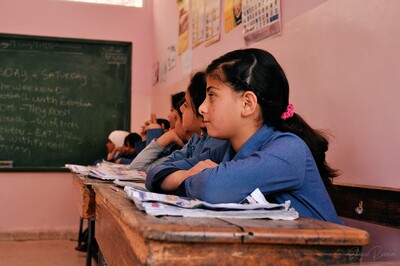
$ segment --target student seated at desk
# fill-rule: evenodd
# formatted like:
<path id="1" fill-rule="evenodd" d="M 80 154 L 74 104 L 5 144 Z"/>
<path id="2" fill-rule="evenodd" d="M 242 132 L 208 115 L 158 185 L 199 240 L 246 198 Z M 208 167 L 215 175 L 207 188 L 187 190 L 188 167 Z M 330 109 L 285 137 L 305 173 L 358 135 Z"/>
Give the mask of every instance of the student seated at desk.
<path id="1" fill-rule="evenodd" d="M 329 185 L 333 177 L 337 176 L 337 172 L 329 167 L 325 159 L 325 153 L 328 148 L 328 141 L 321 133 L 311 128 L 294 110 L 293 104 L 289 104 L 289 85 L 283 70 L 274 57 L 268 52 L 257 48 L 232 51 L 213 61 L 206 69 L 207 93 L 206 99 L 199 108 L 209 135 L 213 137 L 228 140 L 230 144 L 228 148 L 222 147 L 213 148 L 202 154 L 183 160 L 172 162 L 165 162 L 151 170 L 146 181 L 146 187 L 152 191 L 164 193 L 173 193 L 214 203 L 240 202 L 258 187 L 269 201 L 282 203 L 288 199 L 300 215 L 341 224 L 324 184 Z"/>
<path id="2" fill-rule="evenodd" d="M 175 118 L 176 124 L 175 129 L 182 126 L 182 130 L 176 130 L 170 134 L 168 132 L 158 139 L 153 141 L 152 145 L 147 146 L 134 160 L 129 167 L 131 169 L 141 170 L 148 173 L 151 169 L 158 165 L 162 162 L 167 160 L 170 161 L 178 160 L 191 157 L 194 154 L 199 154 L 204 151 L 213 146 L 217 146 L 226 142 L 220 140 L 209 138 L 202 127 L 201 116 L 198 112 L 198 108 L 199 106 L 205 98 L 205 77 L 203 72 L 198 72 L 193 77 L 184 96 L 183 103 L 173 104 L 171 108 L 171 113 L 175 108 L 176 112 L 179 116 Z M 167 157 L 159 154 L 163 152 L 165 147 L 172 142 L 179 141 L 179 138 L 187 141 L 187 136 L 192 136 L 187 144 L 184 146 L 182 150 L 177 150 Z"/>
<path id="3" fill-rule="evenodd" d="M 154 113 L 151 114 L 150 120 L 145 121 L 145 122 L 141 127 L 140 133 L 142 137 L 142 142 L 137 144 L 136 149 L 137 155 L 148 145 L 155 139 L 161 136 L 166 132 L 175 128 L 175 124 L 177 119 L 178 114 L 179 104 L 184 98 L 185 92 L 179 92 L 171 95 L 171 106 L 170 111 L 168 115 L 168 120 L 164 119 L 158 119 Z M 173 151 L 173 146 L 171 151 Z"/>
<path id="4" fill-rule="evenodd" d="M 171 129 L 167 131 L 159 137 L 152 140 L 137 156 L 132 162 L 129 166 L 129 168 L 146 172 L 150 171 L 153 167 L 166 160 L 167 156 L 174 151 L 183 147 L 186 142 L 190 139 L 194 132 L 189 130 L 185 130 L 182 125 L 182 113 L 179 108 L 184 101 L 184 92 L 179 102 L 175 102 L 173 97 L 172 99 L 172 103 L 169 116 L 168 117 L 171 123 Z"/>
<path id="5" fill-rule="evenodd" d="M 122 146 L 123 146 L 125 138 L 129 133 L 129 132 L 121 130 L 114 130 L 109 134 L 108 139 L 105 146 L 106 146 L 108 154 L 105 158 L 102 158 L 97 160 L 92 164 L 97 165 L 95 164 L 100 163 L 104 160 L 107 161 L 111 161 L 113 162 L 115 158 L 119 155 L 118 148 Z"/>
<path id="6" fill-rule="evenodd" d="M 143 125 L 141 126 L 140 135 L 142 139 L 142 141 L 135 144 L 136 153 L 138 154 L 154 139 L 159 137 L 171 128 L 171 123 L 166 119 L 161 118 L 157 118 L 155 114 L 151 112 L 150 120 L 145 121 Z"/>
<path id="7" fill-rule="evenodd" d="M 130 133 L 125 137 L 124 144 L 119 151 L 120 154 L 114 159 L 114 162 L 118 164 L 130 164 L 135 157 L 137 156 L 136 149 L 136 143 L 142 141 L 142 140 L 139 134 L 135 133 Z"/>
<path id="8" fill-rule="evenodd" d="M 186 91 L 184 103 L 180 106 L 180 110 L 182 113 L 182 127 L 187 131 L 195 132 L 188 142 L 182 149 L 174 151 L 171 155 L 166 158 L 165 162 L 171 162 L 189 158 L 193 156 L 198 155 L 208 150 L 213 147 L 227 145 L 226 141 L 209 137 L 203 123 L 203 119 L 198 109 L 200 105 L 204 100 L 206 96 L 205 90 L 206 88 L 205 73 L 201 71 L 194 74 Z"/>
<path id="9" fill-rule="evenodd" d="M 178 119 L 181 119 L 181 115 L 182 115 L 179 109 L 185 98 L 185 93 L 186 92 L 182 91 L 171 95 L 171 102 L 170 111 L 168 115 L 168 119 L 170 123 L 171 127 L 169 128 L 174 129 L 175 127 L 176 123 Z"/>
<path id="10" fill-rule="evenodd" d="M 157 118 L 154 113 L 151 114 L 151 118 L 142 125 L 141 129 L 142 139 L 147 141 L 147 145 L 154 139 L 160 136 L 164 133 L 175 128 L 176 121 L 179 115 L 178 112 L 179 104 L 184 98 L 185 92 L 179 92 L 171 95 L 171 104 L 170 111 L 167 117 L 169 119 L 163 119 Z"/>
<path id="11" fill-rule="evenodd" d="M 198 110 L 199 106 L 204 100 L 206 96 L 206 84 L 204 72 L 197 72 L 192 78 L 186 91 L 184 103 L 180 106 L 180 110 L 182 113 L 182 126 L 186 131 L 195 132 L 188 142 L 182 149 L 174 151 L 172 154 L 165 158 L 159 159 L 152 164 L 153 167 L 158 169 L 154 171 L 162 171 L 163 166 L 159 164 L 162 162 L 172 162 L 177 161 L 195 156 L 207 151 L 213 147 L 222 146 L 227 146 L 227 141 L 211 138 L 208 136 L 206 131 L 202 122 L 202 117 Z"/>
<path id="12" fill-rule="evenodd" d="M 179 108 L 179 112 L 183 114 L 181 120 L 183 129 L 185 132 L 183 134 L 191 134 L 192 136 L 182 149 L 177 149 L 167 157 L 159 157 L 160 148 L 158 152 L 155 150 L 151 150 L 152 154 L 150 154 L 150 150 L 145 154 L 140 153 L 131 164 L 128 168 L 149 172 L 149 171 L 163 162 L 169 162 L 181 160 L 196 155 L 203 153 L 212 147 L 223 145 L 226 145 L 226 141 L 212 138 L 208 136 L 202 123 L 202 117 L 198 111 L 198 108 L 205 98 L 205 76 L 204 72 L 197 72 L 192 78 L 186 91 L 183 103 Z M 159 139 L 163 142 L 168 142 L 169 136 L 165 134 L 166 139 Z M 177 118 L 177 124 L 179 121 Z M 182 133 L 177 134 L 182 135 Z"/>

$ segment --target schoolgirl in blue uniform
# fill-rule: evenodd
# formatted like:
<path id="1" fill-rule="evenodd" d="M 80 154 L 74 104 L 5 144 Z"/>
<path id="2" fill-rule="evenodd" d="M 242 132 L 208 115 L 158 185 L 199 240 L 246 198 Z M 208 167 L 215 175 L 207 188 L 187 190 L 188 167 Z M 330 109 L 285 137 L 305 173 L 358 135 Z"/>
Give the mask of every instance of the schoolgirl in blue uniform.
<path id="1" fill-rule="evenodd" d="M 209 137 L 204 127 L 202 116 L 199 111 L 199 107 L 206 98 L 206 83 L 204 71 L 199 71 L 193 75 L 185 94 L 185 102 L 180 106 L 180 110 L 182 113 L 182 127 L 187 130 L 195 132 L 186 145 L 180 150 L 178 150 L 173 153 L 167 158 L 166 162 L 172 162 L 188 158 L 205 152 L 214 147 L 229 144 L 225 141 Z"/>
<path id="2" fill-rule="evenodd" d="M 311 128 L 294 110 L 293 104 L 289 104 L 289 85 L 283 70 L 274 57 L 268 52 L 258 49 L 243 49 L 228 53 L 213 61 L 206 69 L 207 93 L 206 100 L 198 107 L 210 137 L 228 140 L 230 144 L 228 148 L 222 146 L 211 149 L 205 153 L 188 159 L 162 164 L 162 169 L 149 175 L 145 185 L 154 192 L 173 193 L 215 203 L 240 202 L 258 187 L 269 201 L 282 203 L 288 199 L 300 215 L 341 224 L 324 185 L 331 185 L 331 179 L 337 175 L 336 171 L 329 167 L 325 159 L 325 153 L 328 148 L 328 141 L 321 133 Z"/>
<path id="3" fill-rule="evenodd" d="M 199 108 L 206 96 L 206 83 L 204 70 L 195 73 L 191 79 L 190 83 L 185 93 L 184 103 L 179 107 L 182 114 L 182 128 L 187 131 L 194 132 L 193 136 L 189 140 L 180 150 L 176 150 L 171 154 L 161 160 L 154 161 L 153 164 L 158 165 L 150 167 L 152 170 L 148 173 L 147 177 L 151 179 L 150 175 L 151 171 L 154 174 L 163 169 L 162 162 L 169 163 L 192 157 L 193 156 L 197 156 L 207 151 L 212 148 L 222 145 L 228 146 L 229 143 L 223 140 L 212 138 L 208 136 L 206 131 L 202 122 L 202 117 L 199 112 Z"/>

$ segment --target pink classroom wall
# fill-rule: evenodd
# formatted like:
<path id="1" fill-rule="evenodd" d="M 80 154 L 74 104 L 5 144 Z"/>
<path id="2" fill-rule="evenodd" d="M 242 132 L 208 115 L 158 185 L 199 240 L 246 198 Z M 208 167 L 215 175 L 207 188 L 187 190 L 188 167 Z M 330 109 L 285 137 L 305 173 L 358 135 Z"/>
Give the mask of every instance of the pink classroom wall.
<path id="1" fill-rule="evenodd" d="M 52 231 L 69 231 L 78 232 L 79 217 L 76 198 L 74 198 L 71 173 L 32 173 L 28 174 L 24 173 L 2 173 L 0 176 L 0 213 L 1 217 L 0 222 L 0 232 L 4 232 L 23 231 L 27 232 L 32 231 L 43 232 Z"/>
<path id="2" fill-rule="evenodd" d="M 140 125 L 150 111 L 151 84 L 151 64 L 153 55 L 152 12 L 152 6 L 151 2 L 143 9 L 120 7 L 116 6 L 85 4 L 53 0 L 1 0 L 0 5 L 0 33 L 88 39 L 132 42 L 133 49 L 132 60 L 132 97 L 131 120 L 132 130 L 136 130 L 135 125 Z M 65 173 L 12 173 L 2 172 L 0 176 L 0 233 L 6 231 L 42 231 L 46 229 L 53 231 L 78 230 L 78 214 L 75 202 L 71 197 L 72 185 L 72 179 L 70 175 Z"/>
<path id="3" fill-rule="evenodd" d="M 341 182 L 386 187 L 400 188 L 400 179 L 398 175 L 398 159 L 400 155 L 400 125 L 395 122 L 400 113 L 397 102 L 400 97 L 398 86 L 400 82 L 400 55 L 397 50 L 400 45 L 400 29 L 395 22 L 400 14 L 400 1 L 388 0 L 383 2 L 372 0 L 346 0 L 310 1 L 283 0 L 282 4 L 283 22 L 282 31 L 280 35 L 265 39 L 251 46 L 268 50 L 276 57 L 286 71 L 291 87 L 291 101 L 297 110 L 312 126 L 328 131 L 331 136 L 331 142 L 328 159 L 332 166 L 341 170 L 341 176 L 336 180 Z M 154 6 L 155 33 L 161 32 L 156 43 L 157 58 L 160 62 L 166 58 L 167 47 L 177 43 L 177 27 L 169 27 L 178 23 L 178 11 L 174 0 L 168 0 Z M 246 47 L 242 35 L 242 26 L 240 25 L 228 33 L 224 32 L 223 18 L 221 18 L 221 36 L 219 41 L 207 47 L 201 45 L 191 50 L 193 72 L 203 68 L 213 59 L 228 51 Z M 182 74 L 182 57 L 178 57 L 176 67 L 167 72 L 167 78 L 165 82 L 157 84 L 153 89 L 152 105 L 152 110 L 161 115 L 165 114 L 169 107 L 168 97 L 172 92 L 185 89 L 190 76 Z"/>

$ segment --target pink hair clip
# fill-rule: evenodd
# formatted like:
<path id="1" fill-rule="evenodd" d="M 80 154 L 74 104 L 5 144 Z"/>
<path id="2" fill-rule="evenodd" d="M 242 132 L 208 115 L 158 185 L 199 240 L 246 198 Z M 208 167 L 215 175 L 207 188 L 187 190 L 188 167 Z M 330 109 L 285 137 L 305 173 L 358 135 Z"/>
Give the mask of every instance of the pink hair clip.
<path id="1" fill-rule="evenodd" d="M 289 104 L 286 109 L 286 110 L 281 116 L 281 118 L 285 120 L 286 119 L 292 117 L 294 114 L 294 108 L 293 104 Z"/>

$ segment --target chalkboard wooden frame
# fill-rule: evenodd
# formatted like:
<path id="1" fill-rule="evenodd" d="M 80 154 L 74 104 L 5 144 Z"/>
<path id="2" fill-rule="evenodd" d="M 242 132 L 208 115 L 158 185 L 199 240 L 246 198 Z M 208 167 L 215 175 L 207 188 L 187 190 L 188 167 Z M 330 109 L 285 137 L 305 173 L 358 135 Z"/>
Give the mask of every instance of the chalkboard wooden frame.
<path id="1" fill-rule="evenodd" d="M 130 130 L 131 91 L 131 69 L 132 43 L 128 42 L 110 41 L 9 34 L 0 34 L 0 161 L 13 160 L 13 168 L 0 168 L 0 171 L 19 171 L 23 172 L 38 171 L 65 171 L 64 165 L 68 163 L 88 165 L 105 156 L 107 152 L 105 146 L 108 135 L 112 130 Z"/>

